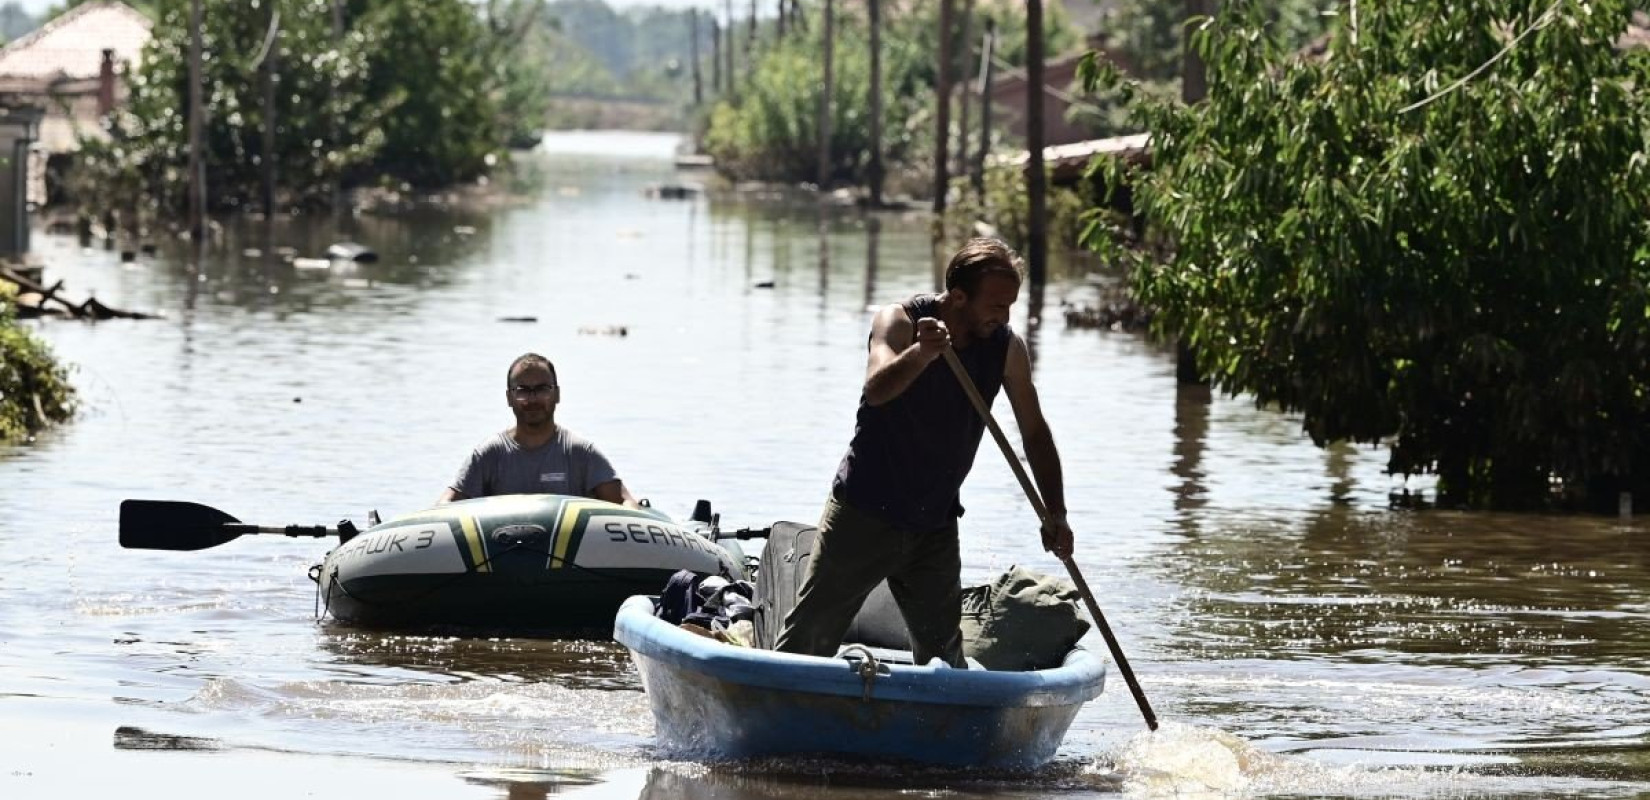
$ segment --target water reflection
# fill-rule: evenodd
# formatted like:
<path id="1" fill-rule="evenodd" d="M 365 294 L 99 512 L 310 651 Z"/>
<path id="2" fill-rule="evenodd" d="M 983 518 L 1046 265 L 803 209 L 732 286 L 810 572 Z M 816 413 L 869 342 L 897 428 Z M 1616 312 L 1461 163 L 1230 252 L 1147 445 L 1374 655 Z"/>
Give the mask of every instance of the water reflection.
<path id="1" fill-rule="evenodd" d="M 564 639 L 539 639 L 397 634 L 353 630 L 345 624 L 328 624 L 316 640 L 321 650 L 331 657 L 333 666 L 370 681 L 384 680 L 384 669 L 413 672 L 424 676 L 462 681 L 479 680 L 546 683 L 577 689 L 639 691 L 642 686 L 623 648 L 611 641 Z M 398 674 L 389 680 L 404 680 Z"/>
<path id="2" fill-rule="evenodd" d="M 955 795 L 1000 798 L 1046 798 L 1052 793 L 1070 793 L 1077 790 L 1114 791 L 1123 785 L 1119 777 L 1091 769 L 1089 765 L 1072 761 L 1059 761 L 1031 773 L 983 773 L 909 765 L 883 765 L 815 760 L 773 760 L 711 766 L 675 764 L 650 769 L 637 800 L 764 800 L 780 797 L 790 800 L 872 800 Z"/>
<path id="3" fill-rule="evenodd" d="M 1198 512 L 1207 505 L 1207 488 L 1204 483 L 1205 474 L 1202 462 L 1209 425 L 1211 390 L 1207 384 L 1177 382 L 1175 386 L 1173 438 L 1173 460 L 1169 471 L 1181 481 L 1174 487 L 1176 523 L 1184 533 L 1195 534 L 1199 518 Z"/>
<path id="4" fill-rule="evenodd" d="M 1584 665 L 1600 659 L 1613 662 L 1650 645 L 1646 588 L 1650 583 L 1641 534 L 1607 520 L 1563 517 L 1539 518 L 1500 514 L 1416 513 L 1367 513 L 1334 504 L 1298 522 L 1283 518 L 1231 526 L 1205 525 L 1202 536 L 1174 548 L 1172 559 L 1181 580 L 1194 592 L 1182 640 L 1204 658 L 1266 653 L 1275 658 L 1354 656 L 1362 660 L 1474 665 L 1493 652 L 1498 662 L 1546 668 L 1559 664 Z M 1637 669 L 1650 675 L 1650 664 Z"/>

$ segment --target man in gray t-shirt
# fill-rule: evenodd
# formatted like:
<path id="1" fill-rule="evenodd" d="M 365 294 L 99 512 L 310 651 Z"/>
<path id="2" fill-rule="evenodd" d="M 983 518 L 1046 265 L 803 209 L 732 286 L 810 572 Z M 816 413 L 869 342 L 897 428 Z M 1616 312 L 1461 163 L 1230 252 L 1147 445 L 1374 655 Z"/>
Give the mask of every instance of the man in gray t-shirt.
<path id="1" fill-rule="evenodd" d="M 605 456 L 591 442 L 555 423 L 554 412 L 560 396 L 554 366 L 544 357 L 530 353 L 515 359 L 507 373 L 507 401 L 518 423 L 489 440 L 474 450 L 438 503 L 493 495 L 546 493 L 583 496 L 636 507 L 637 503 Z"/>

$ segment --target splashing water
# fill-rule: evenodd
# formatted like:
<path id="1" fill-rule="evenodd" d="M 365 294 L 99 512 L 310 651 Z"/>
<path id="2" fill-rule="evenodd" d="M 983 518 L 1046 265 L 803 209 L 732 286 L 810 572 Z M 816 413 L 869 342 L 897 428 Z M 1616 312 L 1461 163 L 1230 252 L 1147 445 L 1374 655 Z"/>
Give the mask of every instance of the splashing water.
<path id="1" fill-rule="evenodd" d="M 1375 790 L 1388 792 L 1405 783 L 1412 792 L 1450 780 L 1453 772 L 1435 772 L 1412 768 L 1341 766 L 1324 765 L 1307 758 L 1267 752 L 1227 731 L 1166 721 L 1157 731 L 1137 734 L 1124 745 L 1111 768 L 1120 779 L 1125 797 L 1166 797 L 1189 798 L 1318 791 L 1333 785 L 1337 791 L 1352 794 Z M 1104 767 L 1090 766 L 1090 772 L 1103 771 Z"/>

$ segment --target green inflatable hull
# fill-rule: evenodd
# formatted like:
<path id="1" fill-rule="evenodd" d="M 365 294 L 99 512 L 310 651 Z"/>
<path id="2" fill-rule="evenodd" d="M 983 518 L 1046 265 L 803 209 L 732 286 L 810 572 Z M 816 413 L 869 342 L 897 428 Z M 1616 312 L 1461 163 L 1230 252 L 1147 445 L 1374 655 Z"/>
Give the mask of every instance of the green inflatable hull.
<path id="1" fill-rule="evenodd" d="M 367 529 L 328 553 L 317 576 L 321 604 L 336 620 L 363 626 L 397 628 L 447 627 L 610 636 L 616 611 L 629 595 L 660 593 L 671 575 L 684 568 L 698 573 L 742 576 L 742 557 L 735 543 L 714 541 L 704 529 L 686 527 L 651 509 L 632 509 L 588 498 L 553 495 L 508 495 L 457 502 L 399 517 Z"/>

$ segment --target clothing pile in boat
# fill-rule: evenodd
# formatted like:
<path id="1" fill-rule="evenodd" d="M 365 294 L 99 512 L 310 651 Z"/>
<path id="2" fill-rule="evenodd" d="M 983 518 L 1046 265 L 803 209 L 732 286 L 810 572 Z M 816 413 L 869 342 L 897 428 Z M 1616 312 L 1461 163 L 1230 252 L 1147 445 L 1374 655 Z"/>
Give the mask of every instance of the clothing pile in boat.
<path id="1" fill-rule="evenodd" d="M 673 573 L 660 597 L 655 616 L 667 622 L 707 637 L 742 646 L 754 646 L 756 637 L 753 621 L 757 612 L 753 602 L 755 587 L 750 581 L 733 580 L 717 575 L 703 576 L 686 569 Z"/>

